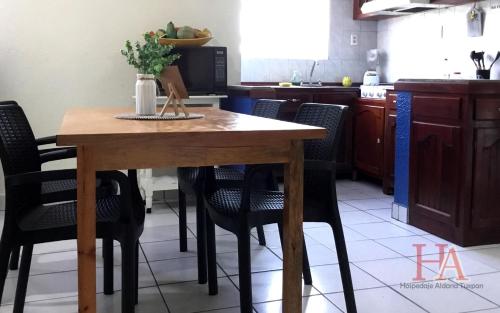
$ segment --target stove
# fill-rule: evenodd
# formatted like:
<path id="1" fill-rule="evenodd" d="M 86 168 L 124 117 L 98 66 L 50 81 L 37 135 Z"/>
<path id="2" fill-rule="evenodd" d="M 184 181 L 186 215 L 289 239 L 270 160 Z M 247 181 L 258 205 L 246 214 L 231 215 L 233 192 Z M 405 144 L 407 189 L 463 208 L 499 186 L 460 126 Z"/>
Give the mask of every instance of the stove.
<path id="1" fill-rule="evenodd" d="M 393 90 L 394 86 L 389 84 L 383 84 L 379 85 L 362 85 L 360 86 L 361 94 L 361 98 L 377 99 L 384 100 L 386 97 L 387 90 Z"/>

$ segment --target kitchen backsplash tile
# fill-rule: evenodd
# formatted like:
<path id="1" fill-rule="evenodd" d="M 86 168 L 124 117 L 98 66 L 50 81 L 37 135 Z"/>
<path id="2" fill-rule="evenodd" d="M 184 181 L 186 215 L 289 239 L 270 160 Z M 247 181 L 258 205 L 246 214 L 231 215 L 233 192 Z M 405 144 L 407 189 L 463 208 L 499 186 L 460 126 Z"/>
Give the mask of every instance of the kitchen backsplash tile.
<path id="1" fill-rule="evenodd" d="M 469 57 L 471 50 L 485 51 L 489 57 L 494 57 L 500 49 L 500 8 L 492 9 L 499 0 L 477 2 L 485 14 L 484 31 L 482 37 L 467 37 L 466 15 L 472 6 L 471 4 L 430 11 L 425 13 L 389 19 L 378 22 L 378 41 L 377 46 L 384 55 L 381 63 L 382 79 L 391 82 L 401 78 L 444 78 L 446 73 L 461 72 L 463 78 L 473 78 L 475 74 L 475 68 Z M 500 80 L 500 61 L 493 68 L 491 78 Z M 485 60 L 486 66 L 490 64 L 491 60 Z M 444 61 L 446 57 L 448 61 Z"/>

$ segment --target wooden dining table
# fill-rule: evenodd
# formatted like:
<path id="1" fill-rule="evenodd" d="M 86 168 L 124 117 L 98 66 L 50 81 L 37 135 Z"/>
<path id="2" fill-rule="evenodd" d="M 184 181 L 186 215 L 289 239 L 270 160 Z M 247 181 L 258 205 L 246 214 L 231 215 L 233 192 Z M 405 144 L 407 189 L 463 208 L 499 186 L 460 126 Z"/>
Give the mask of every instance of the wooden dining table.
<path id="1" fill-rule="evenodd" d="M 133 107 L 104 107 L 75 107 L 66 111 L 57 137 L 57 145 L 77 146 L 77 238 L 78 260 L 78 312 L 96 313 L 96 171 L 109 170 L 173 167 L 188 167 L 237 164 L 256 164 L 279 163 L 285 164 L 285 203 L 283 221 L 284 240 L 283 251 L 283 312 L 290 313 L 301 312 L 302 292 L 302 259 L 303 237 L 303 140 L 325 138 L 326 130 L 322 128 L 240 114 L 213 108 L 192 108 L 189 112 L 203 114 L 204 118 L 185 120 L 124 120 L 113 117 L 120 113 L 133 112 Z"/>

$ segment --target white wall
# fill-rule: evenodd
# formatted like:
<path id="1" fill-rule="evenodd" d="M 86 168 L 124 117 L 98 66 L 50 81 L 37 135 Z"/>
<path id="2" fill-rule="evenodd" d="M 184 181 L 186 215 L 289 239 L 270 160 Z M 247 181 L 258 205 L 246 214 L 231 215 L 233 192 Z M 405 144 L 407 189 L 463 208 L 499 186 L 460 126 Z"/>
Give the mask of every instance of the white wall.
<path id="1" fill-rule="evenodd" d="M 486 12 L 483 37 L 467 37 L 466 15 L 472 4 L 431 11 L 427 13 L 416 14 L 411 16 L 388 19 L 378 23 L 378 48 L 387 55 L 382 64 L 383 77 L 386 81 L 393 82 L 400 78 L 443 78 L 445 73 L 458 71 L 462 73 L 463 78 L 475 78 L 475 67 L 469 57 L 471 50 L 484 51 L 493 58 L 500 49 L 500 9 L 491 9 L 492 5 L 500 4 L 499 0 L 492 0 L 477 3 Z M 494 67 L 491 78 L 500 79 L 500 60 Z M 445 57 L 449 59 L 448 66 L 443 65 Z M 485 60 L 485 64 L 489 66 L 490 62 Z M 443 27 L 443 36 L 440 35 Z"/>
<path id="2" fill-rule="evenodd" d="M 239 1 L 231 0 L 178 0 L 150 0 L 146 1 L 126 0 L 59 0 L 41 1 L 19 0 L 0 0 L 0 100 L 14 99 L 24 108 L 37 137 L 55 134 L 60 124 L 65 109 L 72 106 L 129 105 L 134 92 L 135 70 L 129 66 L 120 51 L 126 39 L 137 40 L 146 31 L 164 28 L 170 20 L 181 26 L 188 25 L 210 29 L 215 37 L 209 45 L 228 46 L 228 78 L 230 83 L 238 83 L 240 79 L 239 32 Z M 0 186 L 0 194 L 4 187 Z"/>
<path id="3" fill-rule="evenodd" d="M 314 78 L 322 81 L 333 82 L 340 82 L 343 76 L 350 75 L 353 81 L 360 82 L 366 69 L 366 51 L 377 47 L 377 23 L 370 21 L 353 21 L 353 13 L 352 0 L 331 0 L 330 9 L 330 20 L 329 59 L 320 62 L 315 72 Z M 242 59 L 242 81 L 251 82 L 272 82 L 289 81 L 294 70 L 299 70 L 304 81 L 308 79 L 312 61 L 279 59 Z M 350 46 L 350 37 L 352 33 L 358 35 L 359 46 Z M 307 40 L 297 38 L 297 45 L 307 44 Z M 296 27 L 308 27 L 303 21 L 297 21 Z M 288 30 L 293 32 L 293 27 Z"/>

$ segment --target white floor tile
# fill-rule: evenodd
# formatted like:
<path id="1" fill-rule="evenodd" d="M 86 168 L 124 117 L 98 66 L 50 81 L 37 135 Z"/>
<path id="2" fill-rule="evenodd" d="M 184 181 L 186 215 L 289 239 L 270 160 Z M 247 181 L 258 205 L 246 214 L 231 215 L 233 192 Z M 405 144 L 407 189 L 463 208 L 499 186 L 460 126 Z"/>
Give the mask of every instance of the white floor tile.
<path id="1" fill-rule="evenodd" d="M 164 260 L 160 261 L 150 262 L 151 270 L 159 285 L 183 282 L 193 281 L 197 281 L 198 277 L 197 257 L 192 257 L 191 258 L 187 258 Z M 223 273 L 218 269 L 218 276 L 222 278 Z"/>
<path id="2" fill-rule="evenodd" d="M 338 263 L 337 255 L 335 251 L 326 247 L 322 245 L 307 245 L 307 249 L 310 266 L 334 264 Z M 273 249 L 271 250 L 281 258 L 283 257 L 281 248 L 277 249 Z"/>
<path id="3" fill-rule="evenodd" d="M 235 236 L 232 233 L 216 225 L 215 230 L 215 232 L 217 236 L 222 235 L 231 235 Z M 192 223 L 188 223 L 188 228 L 196 237 L 197 231 L 196 223 L 194 222 Z"/>
<path id="4" fill-rule="evenodd" d="M 26 303 L 24 309 L 24 313 L 51 313 L 55 312 L 60 313 L 73 313 L 78 311 L 78 301 L 77 297 L 69 297 L 65 298 L 61 298 L 48 300 L 44 300 Z M 166 306 L 162 299 L 161 295 L 156 287 L 152 287 L 150 288 L 143 288 L 139 289 L 139 302 L 135 309 L 135 313 L 168 313 Z M 117 291 L 112 295 L 97 294 L 97 312 L 116 313 L 121 313 L 121 292 Z M 0 313 L 10 313 L 13 309 L 13 305 L 0 306 Z"/>
<path id="5" fill-rule="evenodd" d="M 234 234 L 229 234 L 231 235 L 222 235 L 216 236 L 216 245 L 217 253 L 237 252 L 238 251 L 238 247 L 237 238 Z M 265 247 L 259 245 L 259 243 L 257 239 L 251 236 L 250 237 L 250 248 L 253 250 L 265 249 Z M 267 241 L 267 235 L 266 237 L 266 243 Z M 279 241 L 279 236 L 278 239 Z"/>
<path id="6" fill-rule="evenodd" d="M 202 311 L 198 313 L 239 313 L 241 312 L 240 307 L 232 307 L 234 308 L 220 309 L 216 310 Z M 255 309 L 253 312 L 255 313 Z"/>
<path id="7" fill-rule="evenodd" d="M 160 289 L 164 296 L 171 313 L 190 313 L 210 310 L 221 309 L 232 307 L 239 306 L 239 291 L 228 278 L 218 278 L 218 295 L 209 297 L 207 285 L 201 285 L 196 282 L 190 282 L 174 284 L 160 286 Z"/>
<path id="8" fill-rule="evenodd" d="M 30 276 L 28 282 L 26 301 L 34 301 L 58 298 L 68 297 L 77 295 L 77 271 L 70 271 L 68 272 L 63 272 Z M 156 284 L 147 264 L 141 263 L 139 266 L 139 287 L 150 287 Z M 14 277 L 6 279 L 3 297 L 2 298 L 2 304 L 8 304 L 13 303 L 17 281 L 17 277 Z M 121 266 L 114 266 L 114 290 L 121 290 Z M 96 288 L 98 293 L 103 292 L 103 268 L 97 268 L 97 277 Z"/>
<path id="9" fill-rule="evenodd" d="M 484 274 L 472 276 L 467 277 L 469 281 L 456 281 L 459 283 L 463 283 L 470 286 L 467 288 L 489 300 L 493 302 L 498 305 L 500 305 L 500 272 L 496 272 L 498 273 Z"/>
<path id="10" fill-rule="evenodd" d="M 394 259 L 377 260 L 373 261 L 359 262 L 354 263 L 363 270 L 384 283 L 388 285 L 396 285 L 407 282 L 412 282 L 417 274 L 417 264 L 411 260 L 404 258 L 396 258 Z M 422 269 L 422 276 L 431 281 L 435 275 L 437 274 L 424 267 Z"/>
<path id="11" fill-rule="evenodd" d="M 184 252 L 180 252 L 179 247 L 179 240 L 162 241 L 158 242 L 142 243 L 141 245 L 147 258 L 149 262 L 161 260 L 190 257 L 196 257 L 197 251 L 196 239 L 192 238 L 188 238 L 187 243 L 188 251 Z"/>
<path id="12" fill-rule="evenodd" d="M 355 241 L 347 243 L 347 249 L 348 253 L 349 261 L 353 262 L 360 261 L 376 260 L 380 259 L 395 258 L 401 257 L 401 255 L 371 240 L 367 240 L 363 241 Z"/>
<path id="13" fill-rule="evenodd" d="M 177 214 L 173 210 L 169 209 L 159 209 L 154 207 L 151 214 L 146 214 L 145 218 L 144 227 L 146 228 L 151 227 L 164 226 L 179 225 L 179 218 Z"/>
<path id="14" fill-rule="evenodd" d="M 327 265 L 325 266 L 320 266 L 312 267 L 311 271 L 313 282 L 313 286 L 323 293 L 334 293 L 343 291 L 343 287 L 341 279 L 340 270 L 338 265 Z M 364 289 L 384 286 L 383 284 L 351 264 L 350 269 L 354 289 Z"/>
<path id="15" fill-rule="evenodd" d="M 358 211 L 358 209 L 342 201 L 339 201 L 338 203 L 338 207 L 340 212 L 345 212 Z"/>
<path id="16" fill-rule="evenodd" d="M 282 269 L 282 260 L 275 255 L 267 249 L 263 249 L 259 250 L 252 250 L 251 255 L 251 264 L 252 272 L 258 272 L 274 270 L 278 270 Z M 228 275 L 234 275 L 238 274 L 238 260 L 237 253 L 224 253 L 220 254 L 217 254 L 217 262 Z"/>
<path id="17" fill-rule="evenodd" d="M 179 229 L 178 225 L 162 225 L 158 226 L 149 227 L 145 228 L 140 238 L 141 243 L 154 242 L 161 241 L 174 240 L 179 239 Z M 187 234 L 187 238 L 195 238 L 188 230 Z"/>
<path id="18" fill-rule="evenodd" d="M 328 226 L 329 227 L 310 229 L 304 229 L 305 234 L 321 244 L 330 248 L 334 249 L 335 245 L 334 237 L 332 229 Z M 367 238 L 359 233 L 348 228 L 344 226 L 343 230 L 344 236 L 346 242 L 355 241 L 366 240 Z"/>
<path id="19" fill-rule="evenodd" d="M 33 255 L 30 270 L 30 275 L 44 274 L 68 271 L 74 271 L 78 269 L 77 260 L 77 251 L 66 251 L 62 252 L 39 254 Z M 120 247 L 114 247 L 114 265 L 116 266 L 121 265 L 121 251 Z M 96 267 L 103 267 L 103 260 L 101 250 L 98 248 L 96 258 Z M 17 277 L 19 270 L 10 270 L 7 277 Z M 146 262 L 143 254 L 141 250 L 139 250 L 139 262 L 142 263 Z"/>
<path id="20" fill-rule="evenodd" d="M 471 257 L 479 261 L 484 264 L 496 269 L 496 270 L 500 271 L 500 248 L 496 247 L 495 248 L 481 249 L 464 251 L 460 253 L 460 255 L 467 256 Z"/>
<path id="21" fill-rule="evenodd" d="M 380 239 L 376 239 L 375 241 L 405 256 L 417 256 L 417 249 L 413 244 L 423 244 L 427 245 L 422 249 L 423 254 L 428 254 L 437 253 L 438 249 L 435 245 L 435 243 L 429 240 L 422 236 L 408 236 L 404 237 L 399 237 Z"/>
<path id="22" fill-rule="evenodd" d="M 394 220 L 392 217 L 392 209 L 388 208 L 384 208 L 386 209 L 375 209 L 366 211 L 366 213 L 373 215 L 385 221 L 389 221 L 390 222 Z"/>
<path id="23" fill-rule="evenodd" d="M 340 213 L 341 219 L 343 225 L 348 225 L 363 224 L 370 223 L 383 222 L 383 220 L 379 218 L 365 212 L 358 210 L 359 211 L 342 212 Z"/>
<path id="24" fill-rule="evenodd" d="M 355 291 L 355 295 L 357 310 L 358 313 L 373 313 L 377 312 L 390 313 L 423 313 L 424 311 L 416 305 L 391 289 L 387 287 L 381 287 L 383 288 L 368 289 Z M 335 293 L 326 295 L 335 305 L 339 307 L 345 312 L 345 302 L 343 293 Z"/>
<path id="25" fill-rule="evenodd" d="M 434 287 L 429 289 L 417 288 L 398 288 L 396 290 L 422 307 L 432 313 L 445 313 L 466 312 L 474 310 L 487 309 L 497 307 L 494 304 L 475 294 L 464 288 L 459 287 L 455 288 L 438 288 Z M 454 283 L 445 280 L 452 286 Z M 434 286 L 435 283 L 430 283 Z"/>
<path id="26" fill-rule="evenodd" d="M 396 237 L 411 236 L 416 235 L 408 230 L 403 229 L 388 222 L 383 222 L 381 223 L 360 224 L 354 225 L 349 225 L 349 227 L 357 232 L 370 239 L 376 239 Z"/>
<path id="27" fill-rule="evenodd" d="M 282 271 L 271 271 L 267 272 L 256 273 L 252 274 L 252 291 L 253 303 L 266 302 L 280 300 L 282 299 Z M 302 292 L 303 296 L 308 296 L 320 294 L 314 287 L 302 284 Z M 239 276 L 230 276 L 230 279 L 239 287 Z"/>
<path id="28" fill-rule="evenodd" d="M 481 274 L 490 273 L 499 271 L 499 270 L 482 262 L 481 259 L 465 253 L 467 251 L 458 251 L 456 254 L 460 263 L 461 268 L 464 276 L 474 275 Z M 440 263 L 433 263 L 425 262 L 425 260 L 439 260 L 439 254 L 434 254 L 432 255 L 426 255 L 422 257 L 424 262 L 424 266 L 437 273 L 441 272 L 440 271 Z M 455 278 L 458 274 L 456 270 L 452 269 L 445 272 L 444 274 L 446 278 Z M 453 260 L 451 256 L 447 264 L 451 266 L 455 265 Z M 412 257 L 411 259 L 417 262 L 417 257 Z"/>
<path id="29" fill-rule="evenodd" d="M 320 295 L 316 296 L 304 297 L 302 300 L 302 313 L 343 313 L 324 297 Z M 269 302 L 257 304 L 253 304 L 258 313 L 271 313 L 282 312 L 282 301 L 274 301 L 273 302 Z M 234 313 L 240 313 L 239 312 Z"/>
<path id="30" fill-rule="evenodd" d="M 386 201 L 378 199 L 368 199 L 364 200 L 352 200 L 346 201 L 344 202 L 360 210 L 365 210 L 382 209 L 386 209 L 391 207 L 391 204 L 390 204 Z"/>

